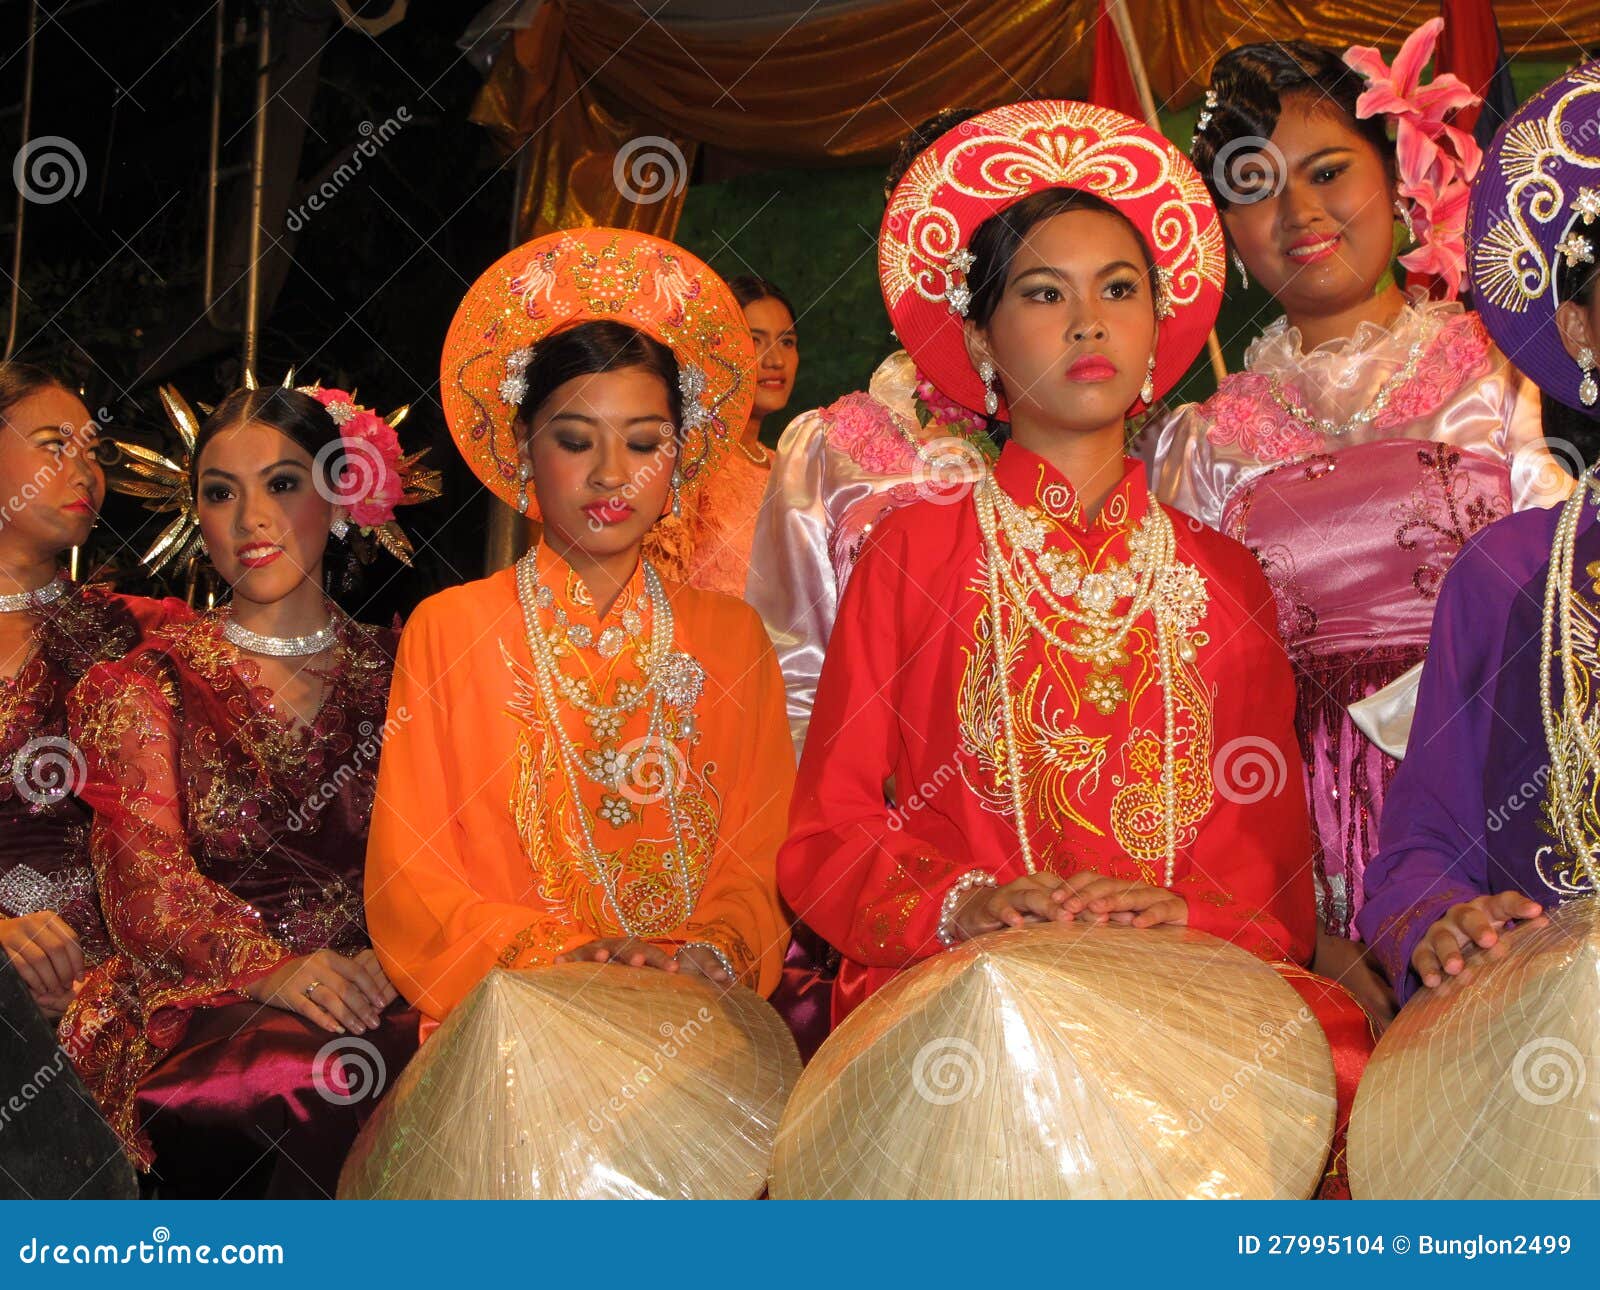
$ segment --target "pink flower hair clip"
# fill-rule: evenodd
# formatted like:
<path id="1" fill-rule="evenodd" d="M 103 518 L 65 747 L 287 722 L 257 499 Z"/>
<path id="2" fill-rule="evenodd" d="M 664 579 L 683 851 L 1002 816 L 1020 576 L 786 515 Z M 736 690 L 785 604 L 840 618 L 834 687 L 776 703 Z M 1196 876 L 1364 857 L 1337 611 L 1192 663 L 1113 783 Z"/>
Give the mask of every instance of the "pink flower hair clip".
<path id="1" fill-rule="evenodd" d="M 1470 184 L 1482 161 L 1482 152 L 1470 134 L 1446 122 L 1454 112 L 1482 101 L 1454 74 L 1438 74 L 1424 86 L 1421 75 L 1433 56 L 1445 20 L 1435 16 L 1408 35 L 1391 67 L 1374 47 L 1354 46 L 1343 55 L 1346 64 L 1365 78 L 1368 87 L 1357 100 L 1356 114 L 1361 120 L 1381 115 L 1389 118 L 1395 144 L 1399 180 L 1397 206 L 1418 246 L 1399 260 L 1410 271 L 1438 278 L 1451 300 L 1458 295 L 1466 273 L 1465 230 Z"/>
<path id="2" fill-rule="evenodd" d="M 356 402 L 352 394 L 342 390 L 323 387 L 319 384 L 295 387 L 320 401 L 340 430 L 340 441 L 318 453 L 317 477 L 331 479 L 336 495 L 331 499 L 346 510 L 349 518 L 335 524 L 334 535 L 344 538 L 352 526 L 408 566 L 415 548 L 395 520 L 396 507 L 436 499 L 442 492 L 442 472 L 419 465 L 427 450 L 404 454 L 395 428 L 409 412 L 409 404 L 383 416 Z"/>

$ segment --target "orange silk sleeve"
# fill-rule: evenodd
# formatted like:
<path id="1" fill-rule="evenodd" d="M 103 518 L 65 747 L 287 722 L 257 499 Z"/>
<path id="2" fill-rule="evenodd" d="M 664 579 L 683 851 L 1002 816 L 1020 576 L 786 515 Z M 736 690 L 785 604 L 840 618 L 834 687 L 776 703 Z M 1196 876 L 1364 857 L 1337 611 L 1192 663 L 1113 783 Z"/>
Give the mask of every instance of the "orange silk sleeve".
<path id="1" fill-rule="evenodd" d="M 1229 941 L 1265 959 L 1309 964 L 1315 944 L 1316 918 L 1312 870 L 1313 843 L 1305 796 L 1303 765 L 1294 726 L 1296 695 L 1291 666 L 1278 638 L 1272 594 L 1258 565 L 1240 549 L 1240 559 L 1226 570 L 1226 577 L 1208 579 L 1213 597 L 1235 597 L 1245 619 L 1212 645 L 1229 649 L 1230 665 L 1218 682 L 1213 706 L 1213 807 L 1201 826 L 1191 852 L 1189 872 L 1174 883 L 1174 890 L 1187 898 L 1189 925 Z"/>
<path id="2" fill-rule="evenodd" d="M 924 737 L 913 732 L 917 722 L 903 721 L 900 677 L 935 640 L 902 639 L 903 598 L 907 593 L 905 538 L 892 517 L 868 541 L 845 592 L 829 643 L 797 779 L 788 839 L 778 860 L 779 887 L 799 918 L 849 958 L 869 966 L 900 967 L 942 949 L 936 936 L 942 899 L 963 873 L 982 867 L 1004 882 L 1001 856 L 982 864 L 966 856 L 945 855 L 917 836 L 915 817 L 896 828 L 886 804 L 886 781 L 893 775 L 902 738 Z M 938 714 L 918 714 L 934 732 L 953 721 Z"/>
<path id="3" fill-rule="evenodd" d="M 434 601 L 420 606 L 405 627 L 398 650 L 368 843 L 365 889 L 369 933 L 385 971 L 400 992 L 428 1016 L 441 1021 L 494 966 L 523 967 L 543 964 L 593 937 L 536 902 L 525 858 L 504 804 L 487 804 L 481 799 L 509 748 L 498 753 L 483 733 L 490 714 L 476 712 L 462 691 L 475 668 L 501 667 L 490 625 L 448 620 Z"/>
<path id="4" fill-rule="evenodd" d="M 676 943 L 709 942 L 724 952 L 744 983 L 766 997 L 778 986 L 789 937 L 777 890 L 776 857 L 785 837 L 795 774 L 793 747 L 788 731 L 785 686 L 775 653 L 760 620 L 748 606 L 730 601 L 727 607 L 737 617 L 707 637 L 706 648 L 718 650 L 718 669 L 710 675 L 699 708 L 703 725 L 717 724 L 718 750 L 707 754 L 721 761 L 723 793 L 715 854 L 692 918 L 673 939 Z"/>

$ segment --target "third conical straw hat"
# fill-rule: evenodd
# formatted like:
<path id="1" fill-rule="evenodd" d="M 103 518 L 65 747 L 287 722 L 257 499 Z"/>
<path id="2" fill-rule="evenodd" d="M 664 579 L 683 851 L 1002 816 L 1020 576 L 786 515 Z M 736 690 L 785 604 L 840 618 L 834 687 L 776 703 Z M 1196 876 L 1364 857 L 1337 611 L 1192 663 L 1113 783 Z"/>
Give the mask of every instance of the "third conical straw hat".
<path id="1" fill-rule="evenodd" d="M 1307 1197 L 1322 1174 L 1335 1123 L 1334 1076 L 1329 1047 L 1315 1018 L 1270 967 L 1237 948 L 1197 931 L 1069 924 L 993 932 L 904 973 L 866 1002 L 831 1036 L 802 1076 L 779 1128 L 771 1193 L 780 1197 L 984 1198 Z"/>
<path id="2" fill-rule="evenodd" d="M 1348 1158 L 1352 1192 L 1362 1198 L 1600 1198 L 1600 898 L 1576 899 L 1503 935 L 1490 951 L 1468 954 L 1469 979 L 1452 978 L 1410 1000 L 1380 1041 L 1360 1083 L 1350 1125 Z"/>
<path id="3" fill-rule="evenodd" d="M 340 1178 L 340 1198 L 751 1198 L 764 1189 L 778 1116 L 800 1070 L 795 1042 L 767 1002 L 743 987 L 724 990 L 682 975 L 609 965 L 569 964 L 516 972 L 494 970 L 450 1015 L 406 1068 L 358 1138 Z"/>

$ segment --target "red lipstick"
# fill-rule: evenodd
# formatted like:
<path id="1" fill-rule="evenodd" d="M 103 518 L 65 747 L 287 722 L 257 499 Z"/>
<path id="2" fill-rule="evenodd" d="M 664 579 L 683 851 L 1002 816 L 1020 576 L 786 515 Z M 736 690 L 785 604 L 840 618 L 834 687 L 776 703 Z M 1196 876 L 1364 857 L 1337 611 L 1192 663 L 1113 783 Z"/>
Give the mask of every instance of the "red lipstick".
<path id="1" fill-rule="evenodd" d="M 623 521 L 633 514 L 634 509 L 627 501 L 620 497 L 614 497 L 593 503 L 583 508 L 584 513 L 595 523 L 601 525 L 613 525 Z"/>
<path id="2" fill-rule="evenodd" d="M 1108 358 L 1099 354 L 1089 354 L 1079 358 L 1067 370 L 1066 375 L 1069 380 L 1084 383 L 1100 383 L 1116 376 L 1118 369 Z"/>

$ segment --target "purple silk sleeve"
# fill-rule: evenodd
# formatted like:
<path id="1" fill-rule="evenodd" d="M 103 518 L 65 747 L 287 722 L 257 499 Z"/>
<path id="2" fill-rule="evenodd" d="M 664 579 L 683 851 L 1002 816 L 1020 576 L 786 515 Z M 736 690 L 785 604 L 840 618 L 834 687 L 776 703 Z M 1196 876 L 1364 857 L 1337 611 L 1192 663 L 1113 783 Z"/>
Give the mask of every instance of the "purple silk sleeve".
<path id="1" fill-rule="evenodd" d="M 1543 744 L 1537 700 L 1540 659 L 1537 606 L 1557 511 L 1532 510 L 1499 521 L 1466 543 L 1442 585 L 1407 751 L 1390 789 L 1382 823 L 1380 852 L 1365 871 L 1365 903 L 1357 920 L 1363 939 L 1373 947 L 1403 1002 L 1421 986 L 1410 966 L 1411 955 L 1428 927 L 1452 906 L 1513 882 L 1539 900 L 1532 858 L 1506 855 L 1495 805 L 1486 799 L 1486 770 L 1496 762 L 1491 743 L 1508 738 Z"/>

